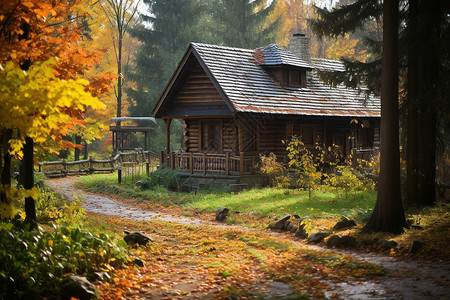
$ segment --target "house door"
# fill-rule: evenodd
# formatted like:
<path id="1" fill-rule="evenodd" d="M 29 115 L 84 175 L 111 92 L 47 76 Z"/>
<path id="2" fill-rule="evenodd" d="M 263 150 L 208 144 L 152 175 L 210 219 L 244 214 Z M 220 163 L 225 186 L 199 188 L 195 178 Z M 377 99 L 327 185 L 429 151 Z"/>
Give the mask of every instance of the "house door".
<path id="1" fill-rule="evenodd" d="M 346 137 L 345 133 L 337 133 L 333 134 L 333 144 L 337 146 L 338 151 L 343 155 L 347 154 L 346 153 Z"/>

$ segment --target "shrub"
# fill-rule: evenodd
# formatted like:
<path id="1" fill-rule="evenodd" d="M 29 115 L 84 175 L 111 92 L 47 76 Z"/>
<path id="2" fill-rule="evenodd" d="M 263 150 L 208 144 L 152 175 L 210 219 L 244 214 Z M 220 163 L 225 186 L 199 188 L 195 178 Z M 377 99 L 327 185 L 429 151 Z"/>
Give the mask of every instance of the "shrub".
<path id="1" fill-rule="evenodd" d="M 277 161 L 277 157 L 273 152 L 268 155 L 270 156 L 260 155 L 261 162 L 259 167 L 262 173 L 269 176 L 269 180 L 271 185 L 279 188 L 285 188 L 290 185 L 289 181 L 289 177 L 285 175 L 286 170 L 282 162 Z"/>
<path id="2" fill-rule="evenodd" d="M 85 274 L 99 269 L 106 264 L 119 264 L 127 261 L 127 256 L 120 248 L 113 244 L 111 238 L 104 234 L 93 234 L 78 227 L 55 226 L 54 230 L 44 231 L 40 228 L 36 230 L 29 231 L 26 225 L 16 219 L 15 223 L 0 223 L 0 297 L 7 299 L 17 299 L 45 297 L 58 291 L 63 276 L 68 273 Z"/>
<path id="3" fill-rule="evenodd" d="M 144 180 L 144 184 L 142 186 L 143 189 L 154 189 L 158 187 L 162 187 L 166 188 L 170 190 L 178 190 L 180 186 L 180 169 L 173 169 L 165 165 L 159 166 L 155 172 L 151 173 L 149 177 Z"/>

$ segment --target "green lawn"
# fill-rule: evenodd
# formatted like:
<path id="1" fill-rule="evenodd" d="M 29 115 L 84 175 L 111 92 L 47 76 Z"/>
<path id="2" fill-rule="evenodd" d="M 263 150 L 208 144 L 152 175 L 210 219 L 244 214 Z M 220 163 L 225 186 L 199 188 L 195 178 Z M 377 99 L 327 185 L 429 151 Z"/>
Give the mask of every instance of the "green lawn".
<path id="1" fill-rule="evenodd" d="M 287 214 L 297 214 L 303 217 L 308 216 L 314 218 L 325 218 L 337 215 L 358 216 L 373 208 L 376 198 L 376 191 L 365 191 L 353 192 L 346 195 L 323 191 L 315 191 L 311 200 L 307 191 L 271 188 L 261 188 L 242 191 L 238 194 L 228 193 L 218 191 L 194 193 L 180 193 L 170 192 L 161 187 L 151 190 L 143 190 L 129 181 L 118 185 L 117 180 L 117 174 L 109 175 L 95 175 L 82 177 L 80 186 L 90 191 L 119 194 L 119 196 L 153 202 L 168 206 L 177 206 L 190 211 L 199 211 L 212 212 L 223 206 L 229 207 L 233 213 L 237 211 L 245 213 L 256 212 L 263 216 L 269 217 Z"/>

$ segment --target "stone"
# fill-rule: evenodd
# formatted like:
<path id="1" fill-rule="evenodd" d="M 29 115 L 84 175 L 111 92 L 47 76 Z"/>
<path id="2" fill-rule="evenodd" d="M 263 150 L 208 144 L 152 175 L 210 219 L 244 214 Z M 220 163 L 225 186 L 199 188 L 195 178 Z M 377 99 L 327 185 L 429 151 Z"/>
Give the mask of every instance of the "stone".
<path id="1" fill-rule="evenodd" d="M 133 262 L 134 264 L 140 267 L 144 267 L 144 262 L 141 260 L 137 258 L 135 258 Z"/>
<path id="2" fill-rule="evenodd" d="M 360 244 L 365 247 L 370 247 L 374 245 L 379 243 L 379 238 L 375 237 L 367 239 L 360 240 Z"/>
<path id="3" fill-rule="evenodd" d="M 229 209 L 225 207 L 220 207 L 216 212 L 216 221 L 223 222 L 224 222 L 229 213 Z"/>
<path id="4" fill-rule="evenodd" d="M 290 231 L 294 226 L 290 221 L 288 221 L 285 223 L 284 230 L 286 231 Z"/>
<path id="5" fill-rule="evenodd" d="M 274 225 L 274 229 L 283 230 L 284 230 L 285 226 L 285 223 L 289 220 L 291 216 L 289 215 L 287 215 L 283 217 L 277 221 Z"/>
<path id="6" fill-rule="evenodd" d="M 329 233 L 319 232 L 318 233 L 314 233 L 310 235 L 307 241 L 307 243 L 319 243 L 326 237 L 330 235 Z"/>
<path id="7" fill-rule="evenodd" d="M 298 228 L 294 226 L 293 225 L 289 231 L 292 233 L 295 233 L 298 229 Z"/>
<path id="8" fill-rule="evenodd" d="M 423 242 L 415 240 L 410 247 L 408 251 L 409 254 L 414 254 L 418 252 L 419 250 L 423 248 L 424 244 Z"/>
<path id="9" fill-rule="evenodd" d="M 62 299 L 68 299 L 75 298 L 81 300 L 89 300 L 97 297 L 97 293 L 95 288 L 93 284 L 91 283 L 84 277 L 72 275 L 63 281 L 61 289 L 62 291 Z"/>
<path id="10" fill-rule="evenodd" d="M 341 239 L 341 237 L 337 235 L 334 235 L 332 236 L 328 239 L 326 244 L 328 248 L 329 247 L 339 247 Z"/>
<path id="11" fill-rule="evenodd" d="M 108 281 L 111 279 L 111 275 L 107 272 L 101 271 L 95 271 L 97 272 L 92 272 L 87 274 L 87 279 L 90 281 Z"/>
<path id="12" fill-rule="evenodd" d="M 339 230 L 347 228 L 349 228 L 353 227 L 357 225 L 355 221 L 352 220 L 347 218 L 344 218 L 344 219 L 338 222 L 334 225 L 333 230 Z"/>
<path id="13" fill-rule="evenodd" d="M 295 231 L 295 237 L 302 239 L 304 239 L 308 237 L 308 235 L 305 229 L 305 225 L 304 224 L 300 224 L 299 228 Z"/>
<path id="14" fill-rule="evenodd" d="M 357 242 L 356 238 L 355 238 L 351 236 L 342 236 L 340 240 L 340 241 L 339 247 L 355 247 L 357 246 Z"/>
<path id="15" fill-rule="evenodd" d="M 138 232 L 133 232 L 135 233 L 130 233 L 128 234 L 123 238 L 127 244 L 132 246 L 137 244 L 145 246 L 146 245 L 150 242 L 152 242 L 154 241 L 150 238 Z"/>
<path id="16" fill-rule="evenodd" d="M 390 241 L 384 240 L 383 241 L 382 240 L 378 246 L 378 249 L 383 250 L 389 250 L 397 247 L 398 244 L 394 241 Z"/>

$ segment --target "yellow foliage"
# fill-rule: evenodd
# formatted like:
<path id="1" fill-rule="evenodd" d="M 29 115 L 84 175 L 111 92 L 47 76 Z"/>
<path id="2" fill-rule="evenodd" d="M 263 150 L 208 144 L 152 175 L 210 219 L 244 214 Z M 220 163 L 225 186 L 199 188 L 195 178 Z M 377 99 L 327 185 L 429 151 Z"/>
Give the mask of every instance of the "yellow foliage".
<path id="1" fill-rule="evenodd" d="M 98 99 L 85 91 L 88 81 L 79 79 L 61 80 L 54 75 L 53 68 L 56 60 L 52 58 L 44 62 L 34 64 L 27 72 L 23 71 L 11 62 L 7 62 L 5 66 L 0 69 L 0 129 L 16 129 L 19 134 L 18 138 L 10 140 L 10 154 L 15 155 L 20 155 L 24 140 L 28 136 L 38 143 L 44 143 L 50 135 L 54 139 L 61 134 L 63 130 L 68 130 L 67 123 L 80 121 L 72 118 L 74 110 L 79 115 L 83 114 L 87 107 L 94 109 L 105 107 Z"/>

